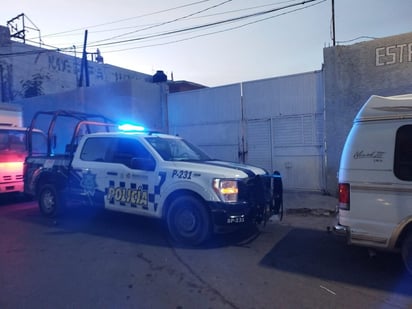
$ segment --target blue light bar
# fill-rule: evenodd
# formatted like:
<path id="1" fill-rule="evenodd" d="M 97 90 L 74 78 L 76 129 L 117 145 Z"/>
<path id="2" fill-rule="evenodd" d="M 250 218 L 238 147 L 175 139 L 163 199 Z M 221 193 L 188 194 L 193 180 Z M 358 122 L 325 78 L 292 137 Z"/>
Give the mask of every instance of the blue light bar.
<path id="1" fill-rule="evenodd" d="M 143 126 L 128 124 L 118 125 L 119 130 L 124 131 L 145 131 L 145 128 Z"/>

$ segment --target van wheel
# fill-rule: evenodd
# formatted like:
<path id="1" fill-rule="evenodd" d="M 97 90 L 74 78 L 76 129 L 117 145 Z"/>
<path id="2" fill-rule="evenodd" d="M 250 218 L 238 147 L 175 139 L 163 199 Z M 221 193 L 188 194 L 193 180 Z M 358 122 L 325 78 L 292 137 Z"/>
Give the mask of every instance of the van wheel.
<path id="1" fill-rule="evenodd" d="M 167 223 L 170 234 L 174 240 L 189 245 L 198 245 L 207 240 L 211 234 L 211 220 L 208 212 L 203 203 L 197 198 L 190 196 L 182 196 L 177 198 L 171 203 L 167 216 Z"/>
<path id="2" fill-rule="evenodd" d="M 402 243 L 402 248 L 401 252 L 403 261 L 406 268 L 409 273 L 412 274 L 412 231 L 409 231 L 404 240 Z"/>
<path id="3" fill-rule="evenodd" d="M 57 190 L 53 185 L 46 184 L 40 189 L 38 201 L 40 210 L 43 215 L 47 217 L 55 217 L 60 214 L 63 208 L 63 202 L 62 197 Z"/>

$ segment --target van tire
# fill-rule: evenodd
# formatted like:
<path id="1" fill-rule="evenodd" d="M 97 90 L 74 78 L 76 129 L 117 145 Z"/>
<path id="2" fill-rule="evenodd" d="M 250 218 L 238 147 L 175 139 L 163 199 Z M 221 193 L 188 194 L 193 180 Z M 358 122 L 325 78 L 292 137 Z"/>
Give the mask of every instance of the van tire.
<path id="1" fill-rule="evenodd" d="M 412 274 L 412 231 L 409 231 L 406 236 L 402 243 L 402 246 L 401 251 L 402 257 L 405 267 L 410 274 Z"/>
<path id="2" fill-rule="evenodd" d="M 189 195 L 177 197 L 171 204 L 167 214 L 167 224 L 170 235 L 176 241 L 188 245 L 198 245 L 206 241 L 210 237 L 212 229 L 211 228 L 211 221 L 210 216 L 204 204 L 199 199 Z"/>
<path id="3" fill-rule="evenodd" d="M 55 217 L 62 213 L 63 207 L 64 209 L 64 204 L 63 199 L 61 193 L 57 190 L 55 186 L 48 184 L 44 184 L 40 189 L 38 197 L 38 202 L 41 213 L 46 217 L 54 218 Z"/>

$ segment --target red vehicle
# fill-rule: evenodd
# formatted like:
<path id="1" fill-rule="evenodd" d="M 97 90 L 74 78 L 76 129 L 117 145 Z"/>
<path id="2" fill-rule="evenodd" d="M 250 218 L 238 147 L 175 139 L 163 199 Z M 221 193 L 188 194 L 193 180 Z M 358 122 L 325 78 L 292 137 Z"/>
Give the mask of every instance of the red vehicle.
<path id="1" fill-rule="evenodd" d="M 24 192 L 23 173 L 23 166 L 27 153 L 27 129 L 25 128 L 2 124 L 0 127 L 0 194 L 11 192 Z M 33 151 L 37 153 L 41 153 L 42 149 L 46 149 L 46 140 L 44 134 L 40 131 L 35 131 L 33 134 Z"/>

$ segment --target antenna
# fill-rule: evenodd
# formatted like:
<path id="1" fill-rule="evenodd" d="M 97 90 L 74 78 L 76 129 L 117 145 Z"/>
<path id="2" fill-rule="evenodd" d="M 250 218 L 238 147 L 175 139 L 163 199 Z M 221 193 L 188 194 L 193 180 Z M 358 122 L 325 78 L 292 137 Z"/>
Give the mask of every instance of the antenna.
<path id="1" fill-rule="evenodd" d="M 332 36 L 333 46 L 336 46 L 336 42 L 335 29 L 335 11 L 334 0 L 332 0 Z"/>
<path id="2" fill-rule="evenodd" d="M 29 30 L 33 30 L 38 32 L 39 38 L 39 45 L 41 48 L 42 42 L 41 38 L 40 29 L 23 13 L 22 13 L 6 22 L 10 32 L 10 37 L 13 38 L 22 40 L 25 45 L 26 41 L 26 32 L 29 32 Z M 31 26 L 27 26 L 26 21 L 26 19 L 30 22 Z"/>

